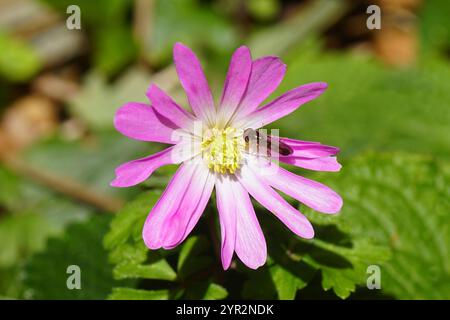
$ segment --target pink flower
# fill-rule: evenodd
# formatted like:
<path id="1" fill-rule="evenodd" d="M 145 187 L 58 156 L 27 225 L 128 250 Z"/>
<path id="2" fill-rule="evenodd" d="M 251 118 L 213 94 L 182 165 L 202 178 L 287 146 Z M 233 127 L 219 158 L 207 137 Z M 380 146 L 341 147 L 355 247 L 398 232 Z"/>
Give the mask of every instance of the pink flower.
<path id="1" fill-rule="evenodd" d="M 158 168 L 166 164 L 181 163 L 163 194 L 148 216 L 143 229 L 143 240 L 149 249 L 171 249 L 178 245 L 188 236 L 199 220 L 215 187 L 221 234 L 221 257 L 223 268 L 228 269 L 235 251 L 242 262 L 250 268 L 256 269 L 265 263 L 267 255 L 266 243 L 249 195 L 270 211 L 298 236 L 309 239 L 314 237 L 313 227 L 306 217 L 279 195 L 276 189 L 294 198 L 315 210 L 325 213 L 337 213 L 343 204 L 341 197 L 327 186 L 294 174 L 278 166 L 276 160 L 307 169 L 322 171 L 339 171 L 341 167 L 334 156 L 339 152 L 338 148 L 311 142 L 260 135 L 255 147 L 269 140 L 271 152 L 262 152 L 250 147 L 248 133 L 255 135 L 258 129 L 287 115 L 322 94 L 328 86 L 324 82 L 311 83 L 292 89 L 266 105 L 258 106 L 277 88 L 285 73 L 286 67 L 279 58 L 270 56 L 252 60 L 249 49 L 244 46 L 237 49 L 232 57 L 219 105 L 216 107 L 199 61 L 193 52 L 181 43 L 177 43 L 174 48 L 174 59 L 180 82 L 185 90 L 193 113 L 185 111 L 153 83 L 146 93 L 152 105 L 132 102 L 126 104 L 117 111 L 114 121 L 116 130 L 133 139 L 171 144 L 168 148 L 150 156 L 123 164 L 116 169 L 116 177 L 110 185 L 117 187 L 129 187 L 144 181 Z"/>

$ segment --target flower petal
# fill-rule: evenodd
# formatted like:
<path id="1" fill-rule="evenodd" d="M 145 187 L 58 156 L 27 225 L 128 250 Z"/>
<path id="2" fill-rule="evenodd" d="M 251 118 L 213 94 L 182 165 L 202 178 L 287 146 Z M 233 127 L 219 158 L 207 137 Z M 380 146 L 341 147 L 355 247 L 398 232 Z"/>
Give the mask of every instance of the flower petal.
<path id="1" fill-rule="evenodd" d="M 127 187 L 135 185 L 142 182 L 148 178 L 156 169 L 162 166 L 174 163 L 172 160 L 171 152 L 174 147 L 170 147 L 162 151 L 147 157 L 131 161 L 123 164 L 116 168 L 115 172 L 116 178 L 112 181 L 110 185 L 114 187 Z"/>
<path id="2" fill-rule="evenodd" d="M 163 226 L 168 216 L 177 210 L 177 206 L 183 198 L 186 190 L 190 185 L 194 171 L 192 167 L 182 164 L 172 178 L 164 192 L 149 214 L 145 222 L 142 235 L 146 246 L 151 249 L 158 249 L 162 247 L 162 245 L 164 234 Z"/>
<path id="3" fill-rule="evenodd" d="M 342 198 L 334 191 L 330 188 L 318 182 L 299 176 L 273 164 L 272 162 L 271 168 L 260 168 L 261 175 L 269 185 L 294 198 L 315 210 L 324 213 L 337 213 L 341 209 L 343 202 Z"/>
<path id="4" fill-rule="evenodd" d="M 290 156 L 309 158 L 316 158 L 332 156 L 337 154 L 341 151 L 339 148 L 331 146 L 323 145 L 317 142 L 313 142 L 297 140 L 285 138 L 280 138 L 280 141 L 288 145 L 294 151 Z"/>
<path id="5" fill-rule="evenodd" d="M 165 117 L 160 114 L 152 107 L 142 103 L 130 102 L 118 109 L 115 115 L 114 122 L 115 128 L 124 135 L 133 139 L 148 141 L 174 144 L 178 141 L 173 135 L 174 130 L 178 129 L 178 126 Z"/>
<path id="6" fill-rule="evenodd" d="M 147 92 L 147 97 L 152 101 L 152 106 L 156 109 L 158 113 L 162 115 L 178 126 L 178 127 L 183 128 L 189 131 L 192 131 L 195 118 L 187 111 L 181 107 L 169 96 L 160 88 L 153 84 L 149 88 Z"/>
<path id="7" fill-rule="evenodd" d="M 158 249 L 162 247 L 169 249 L 174 247 L 184 240 L 193 228 L 202 214 L 211 194 L 214 184 L 214 180 L 211 174 L 204 167 L 192 161 L 182 164 L 170 182 L 163 194 L 149 214 L 143 228 L 143 239 L 148 248 L 153 249 Z"/>
<path id="8" fill-rule="evenodd" d="M 268 57 L 263 57 L 256 60 L 252 63 L 252 69 L 246 92 L 245 93 L 239 106 L 239 115 L 238 117 L 247 115 L 257 109 L 257 108 L 278 86 L 284 77 L 286 70 L 286 66 L 278 57 L 266 56 Z"/>
<path id="9" fill-rule="evenodd" d="M 149 178 L 150 175 L 157 169 L 162 166 L 170 164 L 177 164 L 192 158 L 201 151 L 199 148 L 192 147 L 192 144 L 188 141 L 187 143 L 181 142 L 150 156 L 125 163 L 115 169 L 116 178 L 109 184 L 114 187 L 129 187 L 140 183 Z"/>
<path id="10" fill-rule="evenodd" d="M 191 107 L 195 115 L 199 118 L 212 124 L 214 119 L 215 109 L 212 95 L 200 63 L 195 54 L 186 46 L 180 43 L 176 43 L 173 50 L 174 60 L 179 79 L 187 95 Z"/>
<path id="11" fill-rule="evenodd" d="M 216 192 L 217 206 L 219 214 L 221 237 L 221 259 L 224 270 L 228 269 L 231 263 L 235 247 L 236 235 L 236 215 L 239 214 L 237 205 L 233 190 L 234 186 L 239 183 L 236 181 L 231 180 L 231 176 L 224 175 L 217 179 L 216 180 Z"/>
<path id="12" fill-rule="evenodd" d="M 302 105 L 316 98 L 322 94 L 327 87 L 327 83 L 319 82 L 317 83 L 312 83 L 304 85 L 289 91 L 284 94 L 270 103 L 260 108 L 248 115 L 239 119 L 235 122 L 237 127 L 245 126 L 247 128 L 257 129 L 275 121 L 283 117 L 292 112 Z"/>
<path id="13" fill-rule="evenodd" d="M 327 157 L 313 158 L 290 156 L 280 156 L 279 161 L 292 165 L 311 170 L 320 171 L 336 172 L 341 170 L 341 166 L 338 162 L 336 157 Z"/>
<path id="14" fill-rule="evenodd" d="M 185 195 L 182 200 L 178 205 L 177 211 L 172 214 L 165 223 L 164 229 L 166 230 L 164 238 L 163 247 L 166 249 L 172 249 L 185 240 L 197 223 L 201 216 L 210 198 L 215 182 L 215 178 L 205 166 L 194 161 L 190 166 L 194 166 L 194 171 L 191 183 L 186 191 Z"/>
<path id="15" fill-rule="evenodd" d="M 256 215 L 248 193 L 240 183 L 235 183 L 232 189 L 235 195 L 235 202 L 238 209 L 236 219 L 236 236 L 235 251 L 240 260 L 249 268 L 256 269 L 265 264 L 267 257 L 267 248 L 265 239 Z"/>
<path id="16" fill-rule="evenodd" d="M 237 108 L 246 90 L 252 68 L 252 63 L 250 51 L 247 47 L 242 46 L 233 53 L 224 86 L 220 104 L 220 119 L 226 124 Z"/>
<path id="17" fill-rule="evenodd" d="M 312 226 L 305 216 L 293 207 L 285 200 L 273 189 L 267 184 L 265 180 L 253 172 L 249 165 L 244 165 L 241 169 L 240 173 L 237 177 L 246 190 L 262 205 L 274 214 L 278 218 L 293 232 L 301 237 L 309 239 L 314 237 L 314 231 Z"/>

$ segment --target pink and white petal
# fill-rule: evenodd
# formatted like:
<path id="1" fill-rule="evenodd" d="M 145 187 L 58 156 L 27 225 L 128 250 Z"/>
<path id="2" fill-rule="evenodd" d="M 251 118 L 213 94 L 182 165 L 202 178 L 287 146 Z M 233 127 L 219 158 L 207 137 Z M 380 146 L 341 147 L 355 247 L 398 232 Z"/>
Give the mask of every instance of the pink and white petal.
<path id="1" fill-rule="evenodd" d="M 184 164 L 182 164 L 172 178 L 162 195 L 148 215 L 143 228 L 143 239 L 147 247 L 151 249 L 160 249 L 163 245 L 163 240 L 167 231 L 164 229 L 165 223 L 170 216 L 177 211 L 181 202 L 185 196 L 189 187 L 193 180 L 194 171 L 195 167 Z"/>
<path id="2" fill-rule="evenodd" d="M 153 83 L 147 91 L 147 97 L 152 101 L 152 106 L 156 109 L 158 113 L 162 115 L 168 119 L 179 127 L 191 132 L 193 129 L 193 124 L 195 120 L 195 117 L 187 111 L 181 107 L 169 96 L 161 89 L 155 85 Z"/>
<path id="3" fill-rule="evenodd" d="M 256 269 L 265 264 L 267 257 L 267 248 L 265 239 L 256 215 L 248 193 L 240 183 L 235 183 L 232 189 L 235 195 L 235 202 L 238 209 L 236 220 L 236 236 L 235 251 L 240 260 L 249 268 Z"/>
<path id="4" fill-rule="evenodd" d="M 171 153 L 174 147 L 169 147 L 169 148 L 147 157 L 131 161 L 123 164 L 116 168 L 115 173 L 116 177 L 110 184 L 111 186 L 116 187 L 129 187 L 140 183 L 147 179 L 155 170 L 162 166 L 174 163 L 172 159 Z"/>
<path id="5" fill-rule="evenodd" d="M 114 119 L 114 125 L 117 131 L 130 138 L 139 140 L 174 144 L 178 141 L 173 136 L 173 131 L 179 128 L 179 127 L 165 117 L 160 114 L 152 107 L 143 103 L 131 102 L 119 108 L 116 113 Z"/>
<path id="6" fill-rule="evenodd" d="M 336 147 L 324 145 L 316 142 L 312 142 L 296 140 L 284 138 L 280 138 L 280 141 L 284 143 L 290 147 L 294 151 L 290 156 L 298 157 L 311 158 L 316 158 L 332 156 L 338 154 L 340 151 L 340 149 Z"/>
<path id="7" fill-rule="evenodd" d="M 180 43 L 176 43 L 174 47 L 173 53 L 176 70 L 181 83 L 185 91 L 191 107 L 195 115 L 202 120 L 212 124 L 215 116 L 215 110 L 213 98 L 209 87 L 200 63 L 198 59 L 191 49 Z"/>
<path id="8" fill-rule="evenodd" d="M 249 114 L 255 110 L 270 94 L 274 92 L 284 77 L 286 70 L 286 66 L 278 57 L 266 56 L 268 57 L 263 57 L 256 60 L 252 63 L 252 70 L 246 91 L 239 106 L 238 111 L 239 114 L 236 119 Z"/>
<path id="9" fill-rule="evenodd" d="M 261 177 L 252 170 L 248 165 L 244 165 L 241 169 L 240 173 L 237 177 L 246 190 L 250 193 L 251 196 L 270 211 L 288 227 L 293 232 L 303 238 L 309 239 L 314 237 L 314 231 L 312 226 L 306 217 L 293 207 L 285 200 L 273 189 L 268 185 L 264 178 Z"/>
<path id="10" fill-rule="evenodd" d="M 232 180 L 231 176 L 227 175 L 223 175 L 215 181 L 217 206 L 219 214 L 220 227 L 221 233 L 221 259 L 224 270 L 227 270 L 230 266 L 235 248 L 236 234 L 236 215 L 239 214 L 237 205 L 233 190 L 238 182 Z"/>
<path id="11" fill-rule="evenodd" d="M 170 164 L 178 164 L 194 157 L 201 152 L 200 147 L 192 147 L 190 143 L 181 142 L 150 156 L 125 163 L 115 169 L 116 178 L 109 184 L 114 187 L 129 187 L 140 183 L 148 179 L 155 170 L 162 166 Z"/>
<path id="12" fill-rule="evenodd" d="M 319 145 L 322 143 L 313 141 L 307 141 L 294 139 L 283 137 L 279 138 L 284 142 L 289 144 L 292 145 L 296 145 L 300 146 L 307 145 Z"/>
<path id="13" fill-rule="evenodd" d="M 237 108 L 246 90 L 252 68 L 252 63 L 250 51 L 246 46 L 240 46 L 234 53 L 232 57 L 224 85 L 223 91 L 220 104 L 220 119 L 226 124 Z"/>
<path id="14" fill-rule="evenodd" d="M 336 172 L 340 170 L 342 166 L 338 162 L 336 157 L 327 157 L 313 158 L 290 156 L 280 156 L 279 161 L 292 165 L 310 170 L 321 171 Z"/>
<path id="15" fill-rule="evenodd" d="M 175 247 L 185 240 L 197 223 L 201 216 L 210 198 L 215 182 L 215 177 L 203 164 L 193 163 L 188 165 L 194 166 L 195 170 L 191 182 L 178 206 L 177 210 L 170 215 L 164 223 L 163 229 L 165 230 L 164 234 L 163 247 L 165 249 L 171 249 Z"/>
<path id="16" fill-rule="evenodd" d="M 267 168 L 260 168 L 261 176 L 269 185 L 294 198 L 311 208 L 319 212 L 333 214 L 339 212 L 343 204 L 342 198 L 334 191 L 330 188 L 318 182 L 302 177 L 280 167 L 277 167 L 273 162 L 269 172 Z"/>
<path id="17" fill-rule="evenodd" d="M 241 118 L 235 122 L 237 127 L 243 127 L 257 129 L 275 121 L 289 114 L 294 111 L 302 105 L 320 96 L 327 88 L 327 84 L 322 82 L 318 82 L 316 83 L 310 83 L 291 90 L 287 92 L 278 98 L 248 115 Z"/>

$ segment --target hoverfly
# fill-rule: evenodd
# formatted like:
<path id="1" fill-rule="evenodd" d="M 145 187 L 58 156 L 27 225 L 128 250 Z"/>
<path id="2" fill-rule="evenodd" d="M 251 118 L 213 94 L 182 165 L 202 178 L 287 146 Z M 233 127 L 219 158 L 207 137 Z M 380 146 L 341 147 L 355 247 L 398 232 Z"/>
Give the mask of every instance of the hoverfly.
<path id="1" fill-rule="evenodd" d="M 263 153 L 265 150 L 265 155 L 271 156 L 272 148 L 272 139 L 274 138 L 263 133 L 259 130 L 255 130 L 250 128 L 244 130 L 243 136 L 246 144 L 246 150 L 251 152 L 255 152 L 259 154 Z M 292 148 L 285 143 L 281 141 L 277 138 L 278 147 L 276 151 L 283 156 L 287 156 L 292 154 L 293 152 Z M 254 149 L 256 146 L 256 150 L 250 150 L 251 148 Z"/>

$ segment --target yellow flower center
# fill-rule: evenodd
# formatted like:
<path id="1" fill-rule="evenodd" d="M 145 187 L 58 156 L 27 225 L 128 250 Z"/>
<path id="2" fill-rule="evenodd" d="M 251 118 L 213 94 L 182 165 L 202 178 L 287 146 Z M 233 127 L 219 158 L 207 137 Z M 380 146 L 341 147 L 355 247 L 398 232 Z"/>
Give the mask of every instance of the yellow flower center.
<path id="1" fill-rule="evenodd" d="M 209 168 L 214 171 L 223 174 L 228 173 L 232 174 L 240 167 L 240 163 L 242 159 L 241 150 L 245 147 L 245 143 L 242 130 L 239 130 L 228 126 L 226 129 L 222 129 L 214 128 L 207 131 L 205 133 L 202 140 L 201 147 L 203 158 L 206 162 Z"/>

